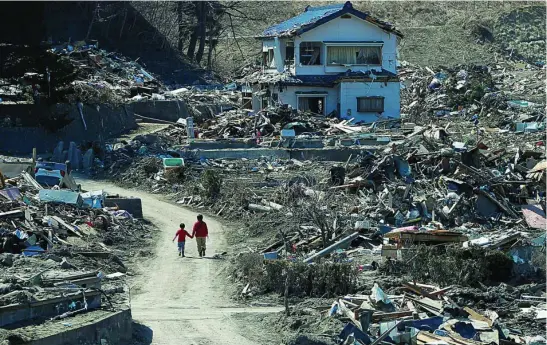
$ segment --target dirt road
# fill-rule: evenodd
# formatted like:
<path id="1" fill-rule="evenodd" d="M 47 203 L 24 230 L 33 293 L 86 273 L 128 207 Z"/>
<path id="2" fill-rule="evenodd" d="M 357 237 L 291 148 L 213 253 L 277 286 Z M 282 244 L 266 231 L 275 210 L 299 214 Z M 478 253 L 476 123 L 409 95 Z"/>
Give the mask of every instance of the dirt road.
<path id="1" fill-rule="evenodd" d="M 219 276 L 222 264 L 221 260 L 210 259 L 213 254 L 228 250 L 223 234 L 226 229 L 214 219 L 204 219 L 208 224 L 212 241 L 207 248 L 207 258 L 202 259 L 198 258 L 195 240 L 187 240 L 186 249 L 187 258 L 180 258 L 177 254 L 176 244 L 172 240 L 180 222 L 184 222 L 190 230 L 196 218 L 196 213 L 161 200 L 157 196 L 143 192 L 124 189 L 109 183 L 78 179 L 83 188 L 89 190 L 104 189 L 110 193 L 142 198 L 144 217 L 152 222 L 161 230 L 156 247 L 156 257 L 143 264 L 141 282 L 138 286 L 137 292 L 133 292 L 131 307 L 133 319 L 149 327 L 153 332 L 152 345 L 210 345 L 216 344 L 232 345 L 257 345 L 257 341 L 252 341 L 253 336 L 240 334 L 237 326 L 230 318 L 235 313 L 263 313 L 280 311 L 280 308 L 247 308 L 236 305 L 223 292 L 223 280 Z"/>

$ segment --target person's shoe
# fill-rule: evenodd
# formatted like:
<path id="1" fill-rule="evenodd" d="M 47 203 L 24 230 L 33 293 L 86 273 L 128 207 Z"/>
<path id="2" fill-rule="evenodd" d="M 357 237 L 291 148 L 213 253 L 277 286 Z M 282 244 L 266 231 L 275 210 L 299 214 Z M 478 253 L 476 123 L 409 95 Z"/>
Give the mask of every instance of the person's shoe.
<path id="1" fill-rule="evenodd" d="M 178 255 L 181 256 L 181 252 L 179 252 Z"/>
<path id="2" fill-rule="evenodd" d="M 183 251 L 181 254 L 181 258 L 182 256 L 184 259 L 185 255 Z"/>
<path id="3" fill-rule="evenodd" d="M 205 250 L 203 250 L 202 255 L 203 253 L 203 257 L 205 257 L 206 253 L 205 255 Z"/>

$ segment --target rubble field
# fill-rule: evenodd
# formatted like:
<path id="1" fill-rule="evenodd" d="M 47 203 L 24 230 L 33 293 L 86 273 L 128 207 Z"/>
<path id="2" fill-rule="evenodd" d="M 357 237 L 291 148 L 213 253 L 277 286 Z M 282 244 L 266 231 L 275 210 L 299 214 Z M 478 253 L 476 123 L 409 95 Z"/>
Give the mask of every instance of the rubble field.
<path id="1" fill-rule="evenodd" d="M 31 173 L 24 172 L 14 177 L 2 179 L 3 188 L 0 192 L 0 306 L 2 316 L 2 330 L 0 340 L 13 344 L 40 339 L 59 330 L 77 326 L 127 307 L 130 301 L 127 279 L 134 275 L 133 264 L 151 255 L 149 247 L 153 240 L 155 228 L 145 220 L 135 218 L 128 212 L 116 206 L 106 207 L 106 194 L 102 191 L 86 192 L 67 188 L 64 178 L 59 185 L 48 188 L 37 182 Z M 72 175 L 68 172 L 63 177 Z"/>
<path id="2" fill-rule="evenodd" d="M 127 186 L 165 195 L 172 201 L 221 218 L 235 225 L 228 238 L 232 247 L 228 277 L 233 283 L 233 298 L 253 305 L 278 304 L 287 306 L 284 314 L 263 316 L 263 323 L 286 338 L 286 344 L 430 344 L 543 344 L 546 315 L 545 298 L 546 159 L 545 154 L 545 69 L 518 61 L 500 61 L 490 65 L 418 66 L 402 61 L 400 71 L 403 118 L 369 124 L 339 118 L 335 112 L 326 116 L 293 110 L 286 106 L 269 107 L 255 113 L 241 108 L 242 96 L 233 85 L 211 91 L 190 87 L 168 90 L 141 66 L 86 42 L 52 45 L 41 53 L 72 78 L 54 91 L 59 95 L 66 86 L 66 97 L 87 103 L 174 99 L 184 99 L 192 117 L 143 133 L 109 141 L 101 147 L 77 143 L 56 146 L 49 161 L 63 163 L 68 159 L 74 167 Z M 103 191 L 82 192 L 76 185 L 45 188 L 37 182 L 29 171 L 3 181 L 0 196 L 0 226 L 2 237 L 0 307 L 29 308 L 62 300 L 59 308 L 43 313 L 37 322 L 50 322 L 100 308 L 113 310 L 127 302 L 124 284 L 133 260 L 152 255 L 144 246 L 153 239 L 154 226 L 123 209 L 104 204 L 108 199 Z M 303 159 L 302 149 L 312 148 L 356 151 L 346 160 Z M 215 148 L 220 157 L 234 148 L 244 150 L 259 149 L 267 154 L 236 159 L 205 159 L 202 149 Z M 280 81 L 258 71 L 248 71 L 249 78 L 274 84 Z M 18 93 L 6 102 L 24 102 L 31 89 Z M 22 81 L 16 78 L 4 82 L 3 91 Z M 35 102 L 40 99 L 43 88 L 31 92 Z M 290 158 L 275 158 L 278 151 L 289 152 Z M 48 76 L 31 75 L 43 84 Z M 10 330 L 3 338 L 14 336 L 18 330 Z"/>
<path id="3" fill-rule="evenodd" d="M 222 218 L 235 224 L 229 238 L 234 250 L 230 255 L 232 267 L 228 278 L 234 282 L 234 298 L 256 305 L 284 304 L 288 307 L 283 315 L 263 316 L 263 323 L 286 337 L 286 344 L 350 344 L 407 343 L 539 344 L 545 342 L 545 195 L 546 191 L 544 69 L 512 61 L 487 66 L 423 67 L 402 63 L 402 120 L 383 123 L 359 124 L 333 117 L 324 118 L 286 108 L 267 108 L 251 117 L 242 109 L 231 110 L 195 122 L 195 138 L 188 139 L 185 120 L 154 132 L 111 143 L 94 172 L 124 185 L 163 194 L 175 202 Z M 344 141 L 361 151 L 344 162 L 275 158 L 205 159 L 193 145 L 215 145 L 222 152 L 235 143 L 274 150 L 292 150 L 292 145 L 320 140 L 324 146 L 345 150 Z M 295 129 L 295 137 L 288 139 L 280 136 L 282 129 Z M 380 137 L 382 141 L 371 145 L 361 142 Z M 250 320 L 241 316 L 242 325 Z"/>

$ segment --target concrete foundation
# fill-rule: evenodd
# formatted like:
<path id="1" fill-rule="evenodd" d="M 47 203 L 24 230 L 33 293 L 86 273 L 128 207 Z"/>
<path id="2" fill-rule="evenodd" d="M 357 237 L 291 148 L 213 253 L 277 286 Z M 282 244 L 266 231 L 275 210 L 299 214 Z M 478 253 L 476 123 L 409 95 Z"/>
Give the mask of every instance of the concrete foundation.
<path id="1" fill-rule="evenodd" d="M 247 138 L 243 139 L 196 139 L 184 147 L 193 150 L 207 150 L 230 149 L 271 148 L 302 149 L 317 149 L 341 147 L 353 148 L 360 146 L 365 147 L 386 145 L 391 141 L 391 137 L 381 136 L 373 134 L 363 134 L 353 137 L 330 137 L 308 138 L 301 138 L 287 139 L 282 141 L 278 139 L 267 139 L 260 145 L 256 144 L 256 140 Z"/>
<path id="2" fill-rule="evenodd" d="M 354 147 L 350 148 L 333 148 L 311 149 L 295 149 L 273 148 L 236 149 L 204 150 L 191 150 L 180 153 L 184 157 L 190 158 L 221 159 L 258 159 L 262 157 L 270 159 L 282 159 L 286 160 L 291 159 L 308 160 L 338 161 L 343 162 L 347 161 L 351 154 L 354 157 L 362 152 L 365 148 Z M 378 147 L 366 147 L 366 151 L 375 151 Z"/>
<path id="3" fill-rule="evenodd" d="M 42 301 L 37 301 L 26 304 L 15 304 L 0 307 L 0 327 L 4 327 L 26 321 L 53 317 L 61 314 L 70 311 L 69 305 L 73 302 L 77 304 L 75 309 L 81 309 L 84 305 L 83 295 L 80 292 L 75 294 L 69 294 L 64 297 L 60 297 Z M 89 309 L 95 309 L 101 307 L 101 296 L 99 291 L 87 291 L 85 296 Z"/>
<path id="4" fill-rule="evenodd" d="M 132 318 L 130 309 L 126 309 L 115 312 L 96 311 L 87 313 L 73 318 L 64 319 L 58 327 L 54 327 L 50 324 L 40 325 L 49 329 L 43 332 L 35 331 L 34 334 L 40 334 L 36 336 L 29 342 L 24 345 L 63 345 L 86 344 L 101 344 L 101 340 L 105 340 L 108 345 L 126 345 L 131 343 L 132 335 Z M 84 317 L 83 321 L 78 317 Z"/>

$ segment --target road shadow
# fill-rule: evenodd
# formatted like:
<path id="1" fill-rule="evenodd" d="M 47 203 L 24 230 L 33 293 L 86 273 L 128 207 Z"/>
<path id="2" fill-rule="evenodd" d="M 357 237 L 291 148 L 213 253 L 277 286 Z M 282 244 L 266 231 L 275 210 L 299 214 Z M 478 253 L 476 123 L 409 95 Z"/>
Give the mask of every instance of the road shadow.
<path id="1" fill-rule="evenodd" d="M 213 260 L 222 260 L 225 258 L 219 257 L 203 257 L 185 256 L 185 259 L 195 259 L 200 260 L 204 259 Z"/>
<path id="2" fill-rule="evenodd" d="M 144 325 L 135 321 L 132 322 L 132 327 L 133 345 L 148 345 L 152 344 L 153 336 L 153 330 L 147 326 Z"/>

